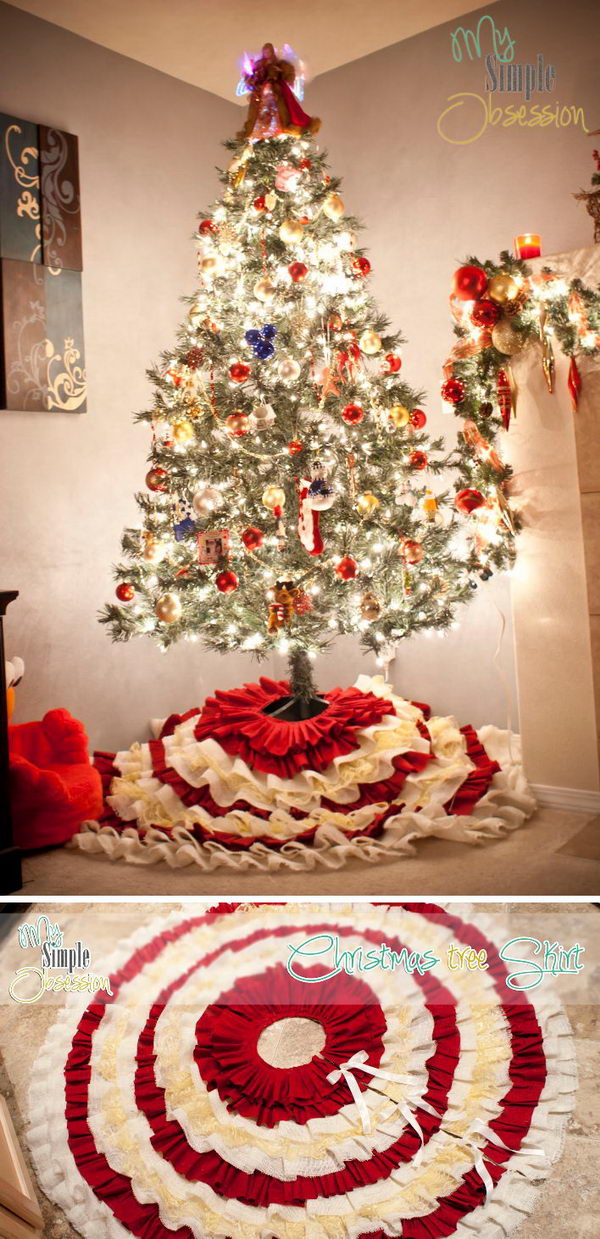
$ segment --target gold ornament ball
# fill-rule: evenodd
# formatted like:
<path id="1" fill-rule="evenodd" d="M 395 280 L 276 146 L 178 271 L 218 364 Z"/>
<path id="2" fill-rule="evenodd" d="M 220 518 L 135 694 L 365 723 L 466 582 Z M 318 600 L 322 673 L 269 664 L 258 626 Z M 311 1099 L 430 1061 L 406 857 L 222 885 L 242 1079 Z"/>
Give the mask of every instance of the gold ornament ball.
<path id="1" fill-rule="evenodd" d="M 254 285 L 254 294 L 257 299 L 263 302 L 268 302 L 275 296 L 275 286 L 269 277 L 263 277 Z"/>
<path id="2" fill-rule="evenodd" d="M 188 420 L 184 420 L 174 423 L 172 431 L 173 440 L 178 443 L 184 443 L 189 441 L 194 438 L 194 429 L 192 423 Z"/>
<path id="3" fill-rule="evenodd" d="M 225 427 L 228 434 L 232 437 L 237 438 L 245 436 L 251 430 L 251 424 L 249 416 L 238 409 L 236 412 L 228 416 L 225 420 Z"/>
<path id="4" fill-rule="evenodd" d="M 166 623 L 172 623 L 176 622 L 181 618 L 182 608 L 179 597 L 175 594 L 170 592 L 161 596 L 158 600 L 155 606 L 155 613 L 158 619 Z"/>
<path id="5" fill-rule="evenodd" d="M 365 492 L 358 496 L 356 503 L 357 510 L 362 517 L 366 517 L 372 515 L 380 506 L 380 501 L 377 496 L 370 492 Z"/>
<path id="6" fill-rule="evenodd" d="M 220 270 L 221 264 L 216 256 L 209 256 L 202 258 L 199 265 L 202 272 L 207 275 L 216 274 Z"/>
<path id="7" fill-rule="evenodd" d="M 280 238 L 287 244 L 298 244 L 302 242 L 304 234 L 304 228 L 301 222 L 293 219 L 285 219 L 280 226 L 279 233 Z"/>
<path id="8" fill-rule="evenodd" d="M 369 355 L 373 355 L 380 351 L 382 344 L 381 338 L 373 329 L 366 329 L 361 335 L 359 339 L 359 345 L 362 352 Z"/>
<path id="9" fill-rule="evenodd" d="M 360 609 L 362 617 L 369 621 L 373 621 L 379 618 L 381 611 L 381 603 L 377 596 L 372 591 L 367 591 L 362 597 L 360 603 Z"/>
<path id="10" fill-rule="evenodd" d="M 493 327 L 491 334 L 491 339 L 494 346 L 498 351 L 506 355 L 510 356 L 520 352 L 524 345 L 523 337 L 513 329 L 509 322 L 501 320 Z"/>
<path id="11" fill-rule="evenodd" d="M 344 203 L 341 197 L 337 193 L 331 192 L 325 198 L 322 209 L 324 214 L 332 221 L 336 221 L 343 217 L 345 209 Z"/>
<path id="12" fill-rule="evenodd" d="M 489 282 L 486 296 L 499 304 L 503 304 L 506 302 L 514 301 L 519 294 L 520 286 L 514 278 L 508 274 L 502 273 L 492 277 Z"/>
<path id="13" fill-rule="evenodd" d="M 396 428 L 400 428 L 408 424 L 410 420 L 410 411 L 404 406 L 399 404 L 391 407 L 388 411 L 388 419 Z"/>
<path id="14" fill-rule="evenodd" d="M 278 507 L 283 507 L 285 503 L 285 491 L 280 487 L 273 485 L 266 488 L 262 496 L 262 502 L 265 507 L 272 510 Z"/>

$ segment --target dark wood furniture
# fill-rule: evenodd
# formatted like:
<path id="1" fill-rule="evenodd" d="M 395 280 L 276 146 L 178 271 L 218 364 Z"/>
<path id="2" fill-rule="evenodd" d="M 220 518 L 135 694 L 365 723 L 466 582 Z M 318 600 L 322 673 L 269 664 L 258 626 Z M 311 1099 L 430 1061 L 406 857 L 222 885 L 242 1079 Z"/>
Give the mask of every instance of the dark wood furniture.
<path id="1" fill-rule="evenodd" d="M 10 800 L 8 728 L 3 621 L 8 605 L 18 597 L 18 591 L 0 591 L 0 894 L 7 894 L 20 888 L 22 884 L 21 865 L 21 856 L 13 841 Z"/>

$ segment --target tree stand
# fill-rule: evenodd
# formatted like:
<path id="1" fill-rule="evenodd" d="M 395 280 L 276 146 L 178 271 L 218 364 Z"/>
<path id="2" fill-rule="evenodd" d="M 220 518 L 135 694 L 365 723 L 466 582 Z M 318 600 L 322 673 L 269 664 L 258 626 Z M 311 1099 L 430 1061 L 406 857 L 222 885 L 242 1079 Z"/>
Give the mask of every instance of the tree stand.
<path id="1" fill-rule="evenodd" d="M 304 649 L 296 648 L 291 653 L 289 658 L 290 674 L 289 678 L 292 695 L 276 699 L 265 708 L 264 713 L 283 721 L 298 722 L 318 716 L 328 708 L 328 701 L 319 695 L 315 687 L 310 660 Z"/>

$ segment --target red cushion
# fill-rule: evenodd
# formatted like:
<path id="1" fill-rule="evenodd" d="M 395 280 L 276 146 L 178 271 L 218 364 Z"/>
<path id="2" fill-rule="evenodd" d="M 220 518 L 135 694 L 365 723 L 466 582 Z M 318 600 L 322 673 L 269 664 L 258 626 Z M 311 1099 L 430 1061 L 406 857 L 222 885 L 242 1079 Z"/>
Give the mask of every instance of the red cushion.
<path id="1" fill-rule="evenodd" d="M 102 808 L 102 793 L 100 777 L 89 761 L 87 737 L 83 725 L 65 710 L 59 709 L 48 712 L 42 721 L 9 727 L 9 744 L 11 760 L 11 806 L 16 846 L 26 850 L 65 842 L 75 833 L 84 820 L 98 817 Z"/>

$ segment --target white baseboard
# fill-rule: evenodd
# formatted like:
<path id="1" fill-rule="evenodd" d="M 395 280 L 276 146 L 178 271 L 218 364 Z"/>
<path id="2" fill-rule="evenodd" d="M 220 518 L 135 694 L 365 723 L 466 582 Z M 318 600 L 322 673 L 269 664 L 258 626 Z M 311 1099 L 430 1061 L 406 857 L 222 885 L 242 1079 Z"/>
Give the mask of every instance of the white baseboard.
<path id="1" fill-rule="evenodd" d="M 532 791 L 539 804 L 552 808 L 568 810 L 584 814 L 600 814 L 600 791 L 572 788 L 565 788 L 548 785 L 532 784 Z"/>

